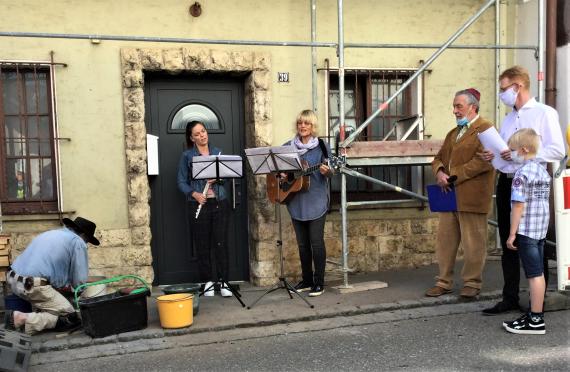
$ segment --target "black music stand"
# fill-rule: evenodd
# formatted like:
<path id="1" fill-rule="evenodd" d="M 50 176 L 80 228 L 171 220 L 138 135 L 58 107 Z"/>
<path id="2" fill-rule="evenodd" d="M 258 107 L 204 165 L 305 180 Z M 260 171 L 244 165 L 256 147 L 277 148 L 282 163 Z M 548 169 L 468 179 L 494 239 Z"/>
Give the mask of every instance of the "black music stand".
<path id="1" fill-rule="evenodd" d="M 196 156 L 192 158 L 192 179 L 215 179 L 217 180 L 231 178 L 242 178 L 243 161 L 240 155 L 210 155 L 208 156 Z M 226 278 L 221 277 L 208 287 L 204 286 L 204 289 L 200 292 L 199 296 L 201 296 L 207 291 L 213 288 L 217 284 L 228 289 L 242 306 L 246 307 L 245 303 L 241 300 L 241 295 L 238 289 L 229 283 Z M 197 212 L 196 218 L 199 216 Z"/>
<path id="2" fill-rule="evenodd" d="M 254 175 L 259 175 L 273 173 L 275 177 L 279 177 L 279 173 L 284 172 L 303 170 L 299 157 L 300 151 L 291 146 L 279 146 L 277 147 L 268 147 L 249 149 L 245 150 L 247 159 L 253 171 Z M 249 310 L 266 295 L 280 289 L 286 290 L 290 298 L 293 299 L 292 293 L 294 293 L 306 303 L 311 308 L 315 308 L 312 304 L 296 290 L 292 284 L 285 278 L 284 272 L 282 240 L 281 205 L 277 200 L 269 200 L 276 204 L 276 208 L 278 227 L 278 238 L 276 245 L 279 251 L 280 269 L 280 275 L 277 282 L 264 293 L 255 300 L 248 308 Z M 276 182 L 277 192 L 277 196 L 279 193 L 279 182 Z"/>

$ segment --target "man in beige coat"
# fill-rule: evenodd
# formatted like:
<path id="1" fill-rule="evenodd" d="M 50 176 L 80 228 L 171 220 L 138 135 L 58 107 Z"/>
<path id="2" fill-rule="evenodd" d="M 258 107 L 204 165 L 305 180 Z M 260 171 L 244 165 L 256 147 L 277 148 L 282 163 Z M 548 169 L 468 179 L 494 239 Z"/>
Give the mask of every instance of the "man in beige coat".
<path id="1" fill-rule="evenodd" d="M 478 115 L 480 94 L 476 89 L 470 88 L 456 93 L 453 103 L 453 111 L 458 125 L 448 133 L 442 147 L 431 164 L 438 185 L 449 192 L 451 186 L 455 188 L 457 203 L 457 212 L 440 212 L 436 251 L 439 268 L 439 273 L 435 286 L 426 291 L 426 296 L 435 297 L 452 292 L 453 284 L 453 273 L 458 249 L 460 242 L 464 252 L 464 263 L 462 271 L 463 287 L 459 295 L 469 298 L 478 296 L 482 285 L 482 272 L 486 257 L 487 235 L 487 215 L 490 211 L 494 182 L 494 170 L 490 163 L 483 160 L 476 154 L 484 150 L 477 135 L 493 125 Z"/>

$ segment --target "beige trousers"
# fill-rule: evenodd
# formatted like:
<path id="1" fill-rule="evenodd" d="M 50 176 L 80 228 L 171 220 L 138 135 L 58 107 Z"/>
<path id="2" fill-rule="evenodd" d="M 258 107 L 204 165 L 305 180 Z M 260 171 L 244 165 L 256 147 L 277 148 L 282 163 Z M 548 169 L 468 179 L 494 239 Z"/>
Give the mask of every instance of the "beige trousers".
<path id="1" fill-rule="evenodd" d="M 6 279 L 11 287 L 13 293 L 30 302 L 35 312 L 29 313 L 25 325 L 25 333 L 32 335 L 46 329 L 51 329 L 55 328 L 57 322 L 58 316 L 72 313 L 75 311 L 70 302 L 50 285 L 32 287 L 29 291 L 25 289 L 23 283 L 16 280 L 12 276 Z"/>
<path id="2" fill-rule="evenodd" d="M 437 278 L 436 286 L 450 290 L 453 286 L 453 281 L 454 267 L 460 242 L 464 252 L 464 264 L 461 274 L 464 286 L 481 289 L 482 285 L 482 273 L 485 263 L 487 247 L 487 215 L 483 213 L 459 212 L 441 212 L 439 218 L 439 227 L 437 237 L 436 255 L 439 267 L 439 274 Z"/>

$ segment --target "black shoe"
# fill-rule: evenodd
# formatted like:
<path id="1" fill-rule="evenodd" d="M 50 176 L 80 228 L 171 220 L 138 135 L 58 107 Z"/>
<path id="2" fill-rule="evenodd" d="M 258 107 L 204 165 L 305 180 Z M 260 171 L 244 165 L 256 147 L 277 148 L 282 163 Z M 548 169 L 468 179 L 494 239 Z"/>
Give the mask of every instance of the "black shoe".
<path id="1" fill-rule="evenodd" d="M 309 293 L 309 296 L 314 297 L 319 296 L 324 293 L 324 287 L 321 285 L 316 285 L 312 287 Z"/>
<path id="2" fill-rule="evenodd" d="M 501 301 L 492 307 L 481 310 L 484 315 L 496 315 L 516 310 L 519 311 L 520 309 L 518 305 L 503 301 Z"/>
<path id="3" fill-rule="evenodd" d="M 539 316 L 532 316 L 528 314 L 525 314 L 515 320 L 510 322 L 503 322 L 503 326 L 508 332 L 518 334 L 545 334 L 545 323 L 543 318 Z"/>
<path id="4" fill-rule="evenodd" d="M 6 310 L 4 314 L 4 325 L 6 330 L 10 330 L 12 331 L 16 330 L 16 328 L 14 324 L 13 311 L 11 310 Z"/>
<path id="5" fill-rule="evenodd" d="M 294 289 L 298 292 L 303 292 L 311 290 L 313 286 L 313 284 L 307 284 L 306 282 L 302 281 L 301 281 L 296 285 L 295 284 Z"/>

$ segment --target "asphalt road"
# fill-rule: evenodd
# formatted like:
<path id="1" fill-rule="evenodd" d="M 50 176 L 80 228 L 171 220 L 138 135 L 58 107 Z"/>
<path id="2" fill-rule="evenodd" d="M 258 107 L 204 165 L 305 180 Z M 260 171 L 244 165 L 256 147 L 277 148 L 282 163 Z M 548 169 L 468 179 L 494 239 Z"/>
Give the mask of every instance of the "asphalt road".
<path id="1" fill-rule="evenodd" d="M 184 346 L 184 336 L 170 338 L 180 341 L 161 350 L 127 353 L 117 356 L 93 357 L 60 363 L 49 363 L 47 358 L 41 365 L 33 366 L 30 371 L 266 371 L 372 371 L 412 370 L 431 371 L 467 370 L 568 371 L 570 363 L 570 310 L 547 313 L 547 335 L 514 335 L 502 330 L 501 321 L 518 316 L 514 313 L 504 317 L 487 317 L 480 315 L 479 308 L 467 307 L 462 311 L 456 306 L 434 309 L 415 309 L 347 318 L 337 318 L 325 321 L 307 322 L 245 330 L 237 330 L 222 337 L 198 340 L 196 335 L 188 335 L 185 342 L 198 342 L 197 346 Z M 70 349 L 67 353 L 81 353 Z"/>

